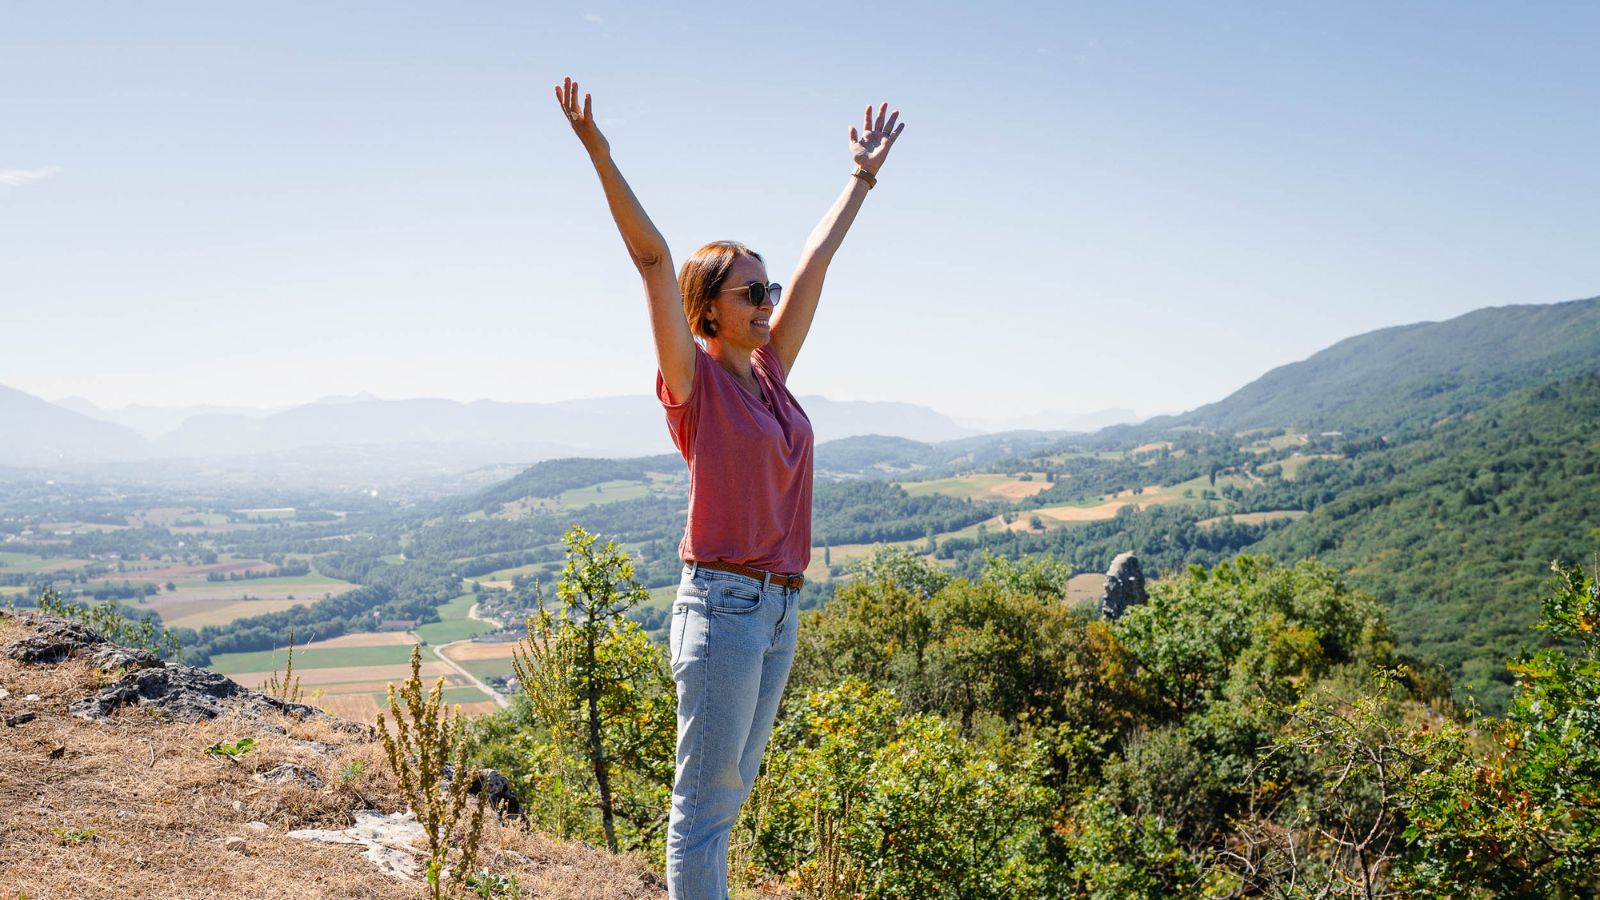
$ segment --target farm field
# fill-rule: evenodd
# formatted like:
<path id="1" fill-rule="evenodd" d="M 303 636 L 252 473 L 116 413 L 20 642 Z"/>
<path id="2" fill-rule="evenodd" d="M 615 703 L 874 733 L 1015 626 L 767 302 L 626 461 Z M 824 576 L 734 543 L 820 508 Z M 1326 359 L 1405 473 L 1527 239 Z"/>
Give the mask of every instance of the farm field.
<path id="1" fill-rule="evenodd" d="M 214 582 L 202 579 L 174 580 L 176 591 L 162 591 L 147 598 L 141 603 L 126 605 L 137 611 L 153 610 L 159 612 L 167 626 L 198 628 L 208 625 L 221 625 L 246 617 L 284 610 L 296 605 L 315 602 L 327 595 L 336 595 L 355 589 L 355 584 L 315 574 Z M 126 580 L 162 582 L 167 579 L 134 576 L 131 572 Z M 119 584 L 125 576 L 117 575 L 103 580 Z"/>
<path id="2" fill-rule="evenodd" d="M 1230 519 L 1239 524 L 1253 525 L 1276 521 L 1300 519 L 1309 514 L 1302 510 L 1280 510 L 1263 512 L 1243 513 L 1220 516 L 1199 520 L 1195 524 L 1199 527 L 1204 528 L 1212 526 L 1222 521 Z"/>
<path id="3" fill-rule="evenodd" d="M 1072 576 L 1068 581 L 1066 599 L 1069 604 L 1076 605 L 1092 605 L 1097 608 L 1104 592 L 1105 575 L 1096 573 L 1085 573 Z"/>
<path id="4" fill-rule="evenodd" d="M 118 581 L 157 582 L 199 579 L 203 584 L 208 575 L 215 572 L 223 575 L 272 570 L 273 566 L 261 560 L 249 559 L 245 560 L 230 560 L 207 564 L 183 565 L 155 565 L 135 571 L 110 573 L 94 579 L 100 581 Z"/>
<path id="5" fill-rule="evenodd" d="M 1277 465 L 1281 466 L 1282 476 L 1285 480 L 1294 481 L 1300 468 L 1315 459 L 1338 459 L 1338 455 L 1330 454 L 1295 454 L 1285 459 L 1278 461 Z"/>
<path id="6" fill-rule="evenodd" d="M 514 674 L 512 659 L 519 642 L 474 642 L 452 646 L 443 650 L 443 654 L 479 679 L 486 681 L 492 678 L 510 678 Z"/>
<path id="7" fill-rule="evenodd" d="M 632 480 L 620 480 L 607 482 L 563 492 L 555 498 L 558 505 L 566 509 L 573 509 L 592 505 L 612 503 L 642 498 L 651 494 L 650 486 L 644 482 Z"/>
<path id="8" fill-rule="evenodd" d="M 1141 510 L 1160 504 L 1191 502 L 1199 503 L 1203 490 L 1217 490 L 1229 484 L 1245 489 L 1253 483 L 1248 477 L 1240 475 L 1218 475 L 1214 489 L 1206 476 L 1170 486 L 1147 485 L 1139 494 L 1124 490 L 1112 497 L 1094 497 L 1075 502 L 1014 511 L 1009 524 L 1001 514 L 958 530 L 934 535 L 937 542 L 955 538 L 976 540 L 980 528 L 991 534 L 1004 531 L 1033 531 L 1032 518 L 1037 514 L 1045 531 L 1114 518 L 1121 507 L 1132 505 Z M 832 545 L 830 553 L 834 565 L 844 565 L 869 556 L 879 547 L 919 549 L 926 546 L 925 537 L 907 540 L 874 544 L 850 544 Z M 823 549 L 817 546 L 813 551 L 812 562 L 806 573 L 808 578 L 821 579 L 827 577 L 827 567 L 822 565 Z"/>
<path id="9" fill-rule="evenodd" d="M 468 612 L 476 602 L 476 595 L 469 593 L 453 599 L 437 608 L 442 621 L 418 626 L 415 630 L 416 636 L 430 645 L 438 645 L 474 637 L 495 630 L 491 624 L 468 618 Z"/>
<path id="10" fill-rule="evenodd" d="M 1303 434 L 1290 433 L 1263 440 L 1256 440 L 1244 445 L 1241 449 L 1257 453 L 1265 453 L 1306 444 L 1308 439 Z"/>
<path id="11" fill-rule="evenodd" d="M 39 526 L 39 530 L 47 533 L 64 535 L 123 530 L 129 527 L 126 523 L 119 524 L 75 522 L 58 522 L 44 523 Z"/>
<path id="12" fill-rule="evenodd" d="M 916 497 L 940 494 L 958 499 L 970 499 L 975 502 L 986 501 L 1012 501 L 1030 496 L 1050 489 L 1055 484 L 1046 480 L 1043 473 L 1030 473 L 1030 480 L 1023 480 L 1015 475 L 983 473 L 974 473 L 949 478 L 899 483 L 900 487 L 910 496 Z"/>
<path id="13" fill-rule="evenodd" d="M 294 673 L 304 692 L 306 702 L 352 720 L 373 724 L 386 701 L 387 683 L 398 684 L 410 676 L 409 660 L 415 636 L 396 632 L 372 632 L 345 635 L 325 641 L 314 642 L 294 651 Z M 284 650 L 215 655 L 210 667 L 248 688 L 259 689 L 275 672 L 282 673 L 285 660 Z M 461 704 L 464 713 L 479 714 L 494 711 L 495 703 L 434 655 L 433 648 L 424 648 L 420 672 L 426 686 L 431 689 L 437 678 L 445 676 L 447 702 Z"/>

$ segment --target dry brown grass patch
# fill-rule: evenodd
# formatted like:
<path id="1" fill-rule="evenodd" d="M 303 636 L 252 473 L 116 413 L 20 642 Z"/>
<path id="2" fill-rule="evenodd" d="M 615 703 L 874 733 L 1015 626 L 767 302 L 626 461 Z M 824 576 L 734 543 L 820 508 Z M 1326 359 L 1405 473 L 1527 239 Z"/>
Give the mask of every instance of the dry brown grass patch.
<path id="1" fill-rule="evenodd" d="M 8 715 L 28 709 L 38 718 L 0 731 L 0 897 L 61 898 L 385 898 L 426 896 L 425 882 L 401 882 L 380 874 L 358 847 L 323 844 L 287 837 L 293 828 L 349 828 L 358 809 L 400 810 L 400 793 L 378 740 L 342 729 L 332 719 L 274 716 L 258 720 L 234 716 L 193 724 L 174 722 L 131 708 L 102 723 L 70 718 L 66 705 L 94 693 L 105 678 L 81 660 L 36 667 L 0 657 L 0 685 L 11 694 L 0 705 Z M 617 857 L 580 845 L 558 843 L 514 825 L 486 824 L 480 868 L 517 879 L 525 895 L 546 898 L 659 898 L 666 895 L 660 881 L 639 857 Z M 319 776 L 321 787 L 260 784 L 252 776 L 284 763 L 302 765 Z M 210 746 L 249 737 L 258 743 L 235 762 L 205 751 Z M 0 643 L 15 640 L 31 629 L 0 615 Z M 340 773 L 359 762 L 361 774 L 343 782 Z M 243 838 L 243 851 L 224 849 L 228 838 Z M 252 830 L 250 822 L 265 822 L 267 831 Z"/>

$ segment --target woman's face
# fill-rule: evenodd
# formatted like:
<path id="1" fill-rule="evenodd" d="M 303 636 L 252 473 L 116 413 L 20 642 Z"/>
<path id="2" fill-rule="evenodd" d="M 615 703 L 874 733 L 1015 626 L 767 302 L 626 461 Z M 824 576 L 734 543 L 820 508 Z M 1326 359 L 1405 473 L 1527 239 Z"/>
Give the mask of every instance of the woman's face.
<path id="1" fill-rule="evenodd" d="M 770 321 L 774 312 L 770 299 L 763 301 L 761 307 L 752 306 L 748 299 L 748 292 L 741 289 L 752 282 L 769 283 L 764 264 L 754 258 L 742 256 L 736 259 L 723 285 L 723 290 L 713 300 L 709 316 L 716 324 L 716 340 L 728 346 L 749 350 L 768 344 L 770 339 Z"/>

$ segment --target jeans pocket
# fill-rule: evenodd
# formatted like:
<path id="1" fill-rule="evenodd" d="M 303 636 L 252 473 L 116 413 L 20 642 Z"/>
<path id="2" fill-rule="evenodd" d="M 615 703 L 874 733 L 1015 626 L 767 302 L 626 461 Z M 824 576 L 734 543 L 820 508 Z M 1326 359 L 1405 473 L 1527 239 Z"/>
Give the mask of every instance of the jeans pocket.
<path id="1" fill-rule="evenodd" d="M 669 635 L 670 665 L 676 666 L 681 658 L 685 639 L 685 629 L 688 613 L 687 607 L 675 605 L 672 611 Z"/>
<path id="2" fill-rule="evenodd" d="M 720 583 L 713 587 L 708 604 L 712 612 L 728 614 L 745 614 L 753 611 L 761 606 L 761 593 L 759 589 L 732 583 Z"/>

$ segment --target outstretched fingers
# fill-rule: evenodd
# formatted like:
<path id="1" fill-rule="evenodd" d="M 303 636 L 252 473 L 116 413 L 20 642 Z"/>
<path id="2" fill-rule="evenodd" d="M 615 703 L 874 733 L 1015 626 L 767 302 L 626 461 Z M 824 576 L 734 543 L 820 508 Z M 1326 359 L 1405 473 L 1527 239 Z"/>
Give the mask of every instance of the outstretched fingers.
<path id="1" fill-rule="evenodd" d="M 878 113 L 875 131 L 882 132 L 885 130 L 885 116 L 887 112 L 887 104 L 886 102 L 881 105 Z"/>
<path id="2" fill-rule="evenodd" d="M 555 86 L 556 97 L 562 108 L 565 115 L 574 123 L 581 121 L 592 121 L 592 98 L 588 93 L 583 94 L 582 111 L 580 115 L 578 100 L 579 84 L 567 76 L 561 85 Z"/>

